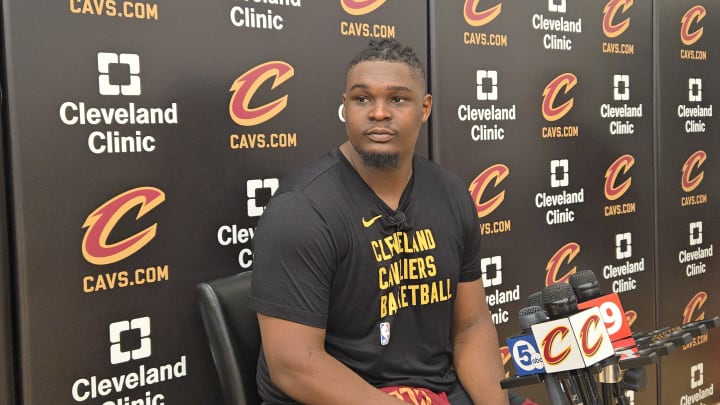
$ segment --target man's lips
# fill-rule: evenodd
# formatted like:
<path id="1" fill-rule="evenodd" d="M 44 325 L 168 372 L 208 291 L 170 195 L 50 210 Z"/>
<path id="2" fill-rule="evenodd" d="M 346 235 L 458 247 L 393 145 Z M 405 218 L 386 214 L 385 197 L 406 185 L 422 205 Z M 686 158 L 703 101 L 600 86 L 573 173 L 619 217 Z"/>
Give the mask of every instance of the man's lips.
<path id="1" fill-rule="evenodd" d="M 375 142 L 380 142 L 382 143 L 390 141 L 395 135 L 395 132 L 389 129 L 374 128 L 366 131 L 365 133 L 369 139 Z"/>

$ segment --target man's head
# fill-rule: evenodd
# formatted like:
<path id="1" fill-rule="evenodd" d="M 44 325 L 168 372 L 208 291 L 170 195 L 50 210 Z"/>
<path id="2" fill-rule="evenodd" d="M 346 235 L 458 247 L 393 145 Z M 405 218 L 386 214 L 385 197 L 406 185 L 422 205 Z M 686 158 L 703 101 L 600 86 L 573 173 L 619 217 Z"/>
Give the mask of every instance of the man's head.
<path id="1" fill-rule="evenodd" d="M 346 70 L 346 79 L 351 70 L 359 63 L 367 61 L 380 61 L 404 63 L 414 72 L 418 74 L 425 87 L 425 73 L 424 66 L 415 53 L 413 49 L 404 45 L 395 39 L 384 39 L 380 40 L 371 40 L 368 44 L 349 64 Z"/>
<path id="2" fill-rule="evenodd" d="M 422 64 L 412 50 L 395 40 L 370 41 L 370 43 L 350 64 L 346 73 L 346 87 L 343 100 L 347 134 L 354 150 L 362 159 L 365 166 L 384 168 L 395 168 L 411 159 L 422 124 L 428 120 L 433 99 L 426 92 L 425 74 Z"/>

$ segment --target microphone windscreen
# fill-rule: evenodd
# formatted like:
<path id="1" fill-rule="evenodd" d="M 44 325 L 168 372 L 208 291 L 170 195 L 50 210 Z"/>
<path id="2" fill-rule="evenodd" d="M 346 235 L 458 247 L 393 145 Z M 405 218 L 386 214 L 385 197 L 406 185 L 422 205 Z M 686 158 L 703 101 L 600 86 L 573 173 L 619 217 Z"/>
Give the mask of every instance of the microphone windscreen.
<path id="1" fill-rule="evenodd" d="M 591 270 L 581 270 L 570 276 L 569 283 L 573 289 L 578 301 L 582 302 L 602 295 L 596 276 Z"/>
<path id="2" fill-rule="evenodd" d="M 543 304 L 542 295 L 542 291 L 538 291 L 533 293 L 528 296 L 528 305 L 531 306 L 542 306 Z"/>
<path id="3" fill-rule="evenodd" d="M 545 310 L 540 306 L 530 306 L 528 307 L 522 308 L 519 312 L 518 320 L 520 324 L 523 331 L 529 330 L 531 326 L 545 321 L 549 319 L 547 314 Z"/>

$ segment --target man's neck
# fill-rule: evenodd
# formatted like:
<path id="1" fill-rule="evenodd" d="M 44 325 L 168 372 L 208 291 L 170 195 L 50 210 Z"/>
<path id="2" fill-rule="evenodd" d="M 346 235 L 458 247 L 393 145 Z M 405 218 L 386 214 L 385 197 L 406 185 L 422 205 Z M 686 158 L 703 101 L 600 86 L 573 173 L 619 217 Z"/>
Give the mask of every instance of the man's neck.
<path id="1" fill-rule="evenodd" d="M 365 182 L 386 205 L 395 211 L 398 208 L 401 197 L 412 175 L 412 157 L 399 157 L 398 167 L 377 167 L 365 165 L 362 158 L 348 141 L 340 147 L 340 150 L 356 171 Z"/>

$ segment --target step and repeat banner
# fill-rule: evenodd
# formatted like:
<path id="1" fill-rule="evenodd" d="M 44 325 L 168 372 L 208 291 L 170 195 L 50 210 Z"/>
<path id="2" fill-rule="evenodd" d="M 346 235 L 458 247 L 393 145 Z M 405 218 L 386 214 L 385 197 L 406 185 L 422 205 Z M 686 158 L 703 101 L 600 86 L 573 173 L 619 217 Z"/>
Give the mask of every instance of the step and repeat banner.
<path id="1" fill-rule="evenodd" d="M 12 338 L 13 330 L 12 326 L 11 271 L 11 266 L 9 262 L 9 248 L 8 244 L 10 239 L 8 219 L 6 215 L 7 209 L 7 200 L 3 198 L 0 202 L 0 403 L 13 404 L 14 392 L 14 382 L 15 378 L 13 372 Z M 0 157 L 1 166 L 0 173 L 0 189 L 5 190 L 7 189 L 4 157 Z M 0 105 L 3 105 L 3 90 L 0 88 Z M 0 146 L 0 156 L 5 156 L 4 146 Z M 0 123 L 3 122 L 3 115 L 0 109 Z M 0 137 L 3 137 L 3 130 L 0 126 Z"/>
<path id="2" fill-rule="evenodd" d="M 720 242 L 720 217 L 717 209 L 720 196 L 720 158 L 719 119 L 712 106 L 720 104 L 720 82 L 717 77 L 720 66 L 720 5 L 710 1 L 661 1 L 656 2 L 658 26 L 667 28 L 658 30 L 657 79 L 657 113 L 658 186 L 657 193 L 658 215 L 658 286 L 657 301 L 660 325 L 670 325 L 707 319 L 720 314 L 720 282 L 719 263 L 714 253 L 714 244 Z M 717 403 L 720 399 L 720 388 L 715 391 L 715 383 L 720 383 L 720 346 L 716 332 L 697 337 L 669 362 L 664 362 L 660 368 L 660 395 L 666 403 Z"/>
<path id="3" fill-rule="evenodd" d="M 653 215 L 653 162 L 652 2 L 543 0 L 532 2 L 433 0 L 431 48 L 435 102 L 432 137 L 436 160 L 464 176 L 476 205 L 483 238 L 483 274 L 488 303 L 501 339 L 519 334 L 518 311 L 528 305 L 527 296 L 553 283 L 565 281 L 578 270 L 593 270 L 603 293 L 618 293 L 633 331 L 655 330 L 655 295 Z M 650 368 L 648 389 L 629 398 L 637 404 L 656 404 L 654 369 Z M 548 403 L 541 385 L 520 390 L 540 403 Z M 515 374 L 507 347 L 501 348 L 508 372 Z"/>
<path id="4" fill-rule="evenodd" d="M 192 1 L 124 0 L 3 1 L 3 33 L 8 106 L 7 123 L 15 232 L 17 341 L 21 404 L 221 404 L 219 385 L 197 307 L 195 284 L 248 269 L 252 263 L 251 242 L 259 215 L 280 180 L 294 168 L 329 151 L 347 139 L 339 115 L 346 66 L 370 38 L 395 37 L 413 46 L 427 64 L 427 5 L 413 0 L 359 1 L 256 0 L 199 2 Z M 418 153 L 428 155 L 427 132 Z"/>
<path id="5" fill-rule="evenodd" d="M 6 106 L 3 122 L 12 215 L 11 253 L 1 258 L 14 264 L 12 272 L 0 266 L 0 298 L 9 296 L 13 277 L 15 320 L 0 337 L 0 392 L 15 379 L 21 381 L 17 397 L 21 404 L 221 404 L 220 390 L 197 307 L 195 284 L 251 268 L 253 232 L 266 203 L 286 174 L 345 141 L 340 109 L 346 65 L 369 38 L 396 38 L 414 47 L 429 70 L 435 105 L 429 127 L 421 135 L 417 152 L 462 175 L 476 204 L 483 237 L 483 281 L 508 373 L 512 368 L 504 339 L 521 331 L 516 317 L 529 295 L 580 270 L 593 269 L 604 293 L 618 292 L 633 331 L 647 331 L 720 314 L 717 265 L 711 254 L 719 215 L 710 208 L 718 187 L 715 176 L 712 104 L 720 92 L 711 70 L 717 70 L 717 6 L 704 3 L 632 0 L 507 2 L 495 0 L 229 0 L 208 2 L 140 0 L 3 1 L 3 39 Z M 715 399 L 714 382 L 720 381 L 717 340 L 705 335 L 664 361 L 669 367 L 648 367 L 648 389 L 629 397 L 631 404 L 694 403 Z M 547 403 L 542 385 L 518 390 L 540 403 Z M 3 354 L 13 335 L 17 368 L 12 375 L 13 359 Z M 0 299 L 0 322 L 8 311 Z M 659 39 L 659 53 L 653 54 L 654 39 Z"/>

